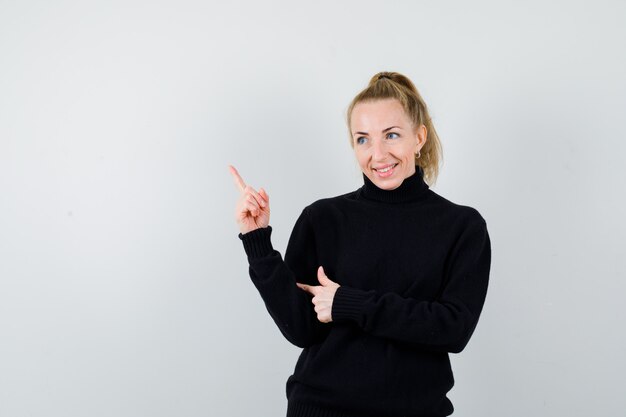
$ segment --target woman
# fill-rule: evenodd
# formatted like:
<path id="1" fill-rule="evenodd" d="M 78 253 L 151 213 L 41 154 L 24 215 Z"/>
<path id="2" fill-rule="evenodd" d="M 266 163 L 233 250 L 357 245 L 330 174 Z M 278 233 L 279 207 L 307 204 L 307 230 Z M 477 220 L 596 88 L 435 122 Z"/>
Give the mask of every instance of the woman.
<path id="1" fill-rule="evenodd" d="M 374 76 L 367 87 L 354 98 L 347 111 L 350 142 L 363 174 L 363 187 L 349 193 L 316 201 L 304 208 L 296 222 L 283 258 L 271 245 L 269 197 L 263 188 L 258 192 L 246 185 L 234 168 L 230 168 L 241 193 L 236 209 L 236 219 L 241 231 L 239 235 L 248 258 L 250 276 L 282 334 L 292 343 L 303 348 L 293 373 L 287 381 L 288 417 L 425 416 L 448 416 L 454 409 L 446 395 L 454 383 L 448 354 L 463 351 L 475 328 L 486 296 L 491 258 L 491 247 L 485 220 L 476 209 L 451 202 L 430 190 L 427 180 L 432 184 L 436 180 L 441 147 L 426 106 L 412 82 L 402 74 L 382 71 Z"/>

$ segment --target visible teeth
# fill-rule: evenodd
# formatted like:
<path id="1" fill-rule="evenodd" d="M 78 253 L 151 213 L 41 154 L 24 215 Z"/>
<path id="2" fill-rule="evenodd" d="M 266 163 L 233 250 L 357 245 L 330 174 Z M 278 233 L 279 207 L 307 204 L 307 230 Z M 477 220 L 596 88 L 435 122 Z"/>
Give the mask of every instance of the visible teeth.
<path id="1" fill-rule="evenodd" d="M 377 170 L 378 172 L 383 173 L 384 173 L 395 167 L 395 165 L 392 165 L 386 168 L 381 170 Z"/>

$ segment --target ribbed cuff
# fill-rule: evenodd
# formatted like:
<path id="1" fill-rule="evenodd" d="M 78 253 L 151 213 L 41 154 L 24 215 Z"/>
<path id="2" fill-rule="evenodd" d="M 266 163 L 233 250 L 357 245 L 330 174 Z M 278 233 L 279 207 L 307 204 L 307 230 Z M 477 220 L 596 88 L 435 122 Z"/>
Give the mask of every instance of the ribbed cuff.
<path id="1" fill-rule="evenodd" d="M 249 260 L 267 256 L 273 253 L 273 248 L 270 237 L 271 237 L 272 227 L 268 225 L 267 227 L 262 227 L 246 233 L 245 234 L 239 233 L 238 237 L 243 241 L 244 248 Z"/>
<path id="2" fill-rule="evenodd" d="M 354 321 L 361 324 L 362 318 L 363 305 L 371 297 L 368 292 L 363 290 L 345 286 L 340 286 L 335 293 L 333 300 L 331 315 L 333 321 Z"/>

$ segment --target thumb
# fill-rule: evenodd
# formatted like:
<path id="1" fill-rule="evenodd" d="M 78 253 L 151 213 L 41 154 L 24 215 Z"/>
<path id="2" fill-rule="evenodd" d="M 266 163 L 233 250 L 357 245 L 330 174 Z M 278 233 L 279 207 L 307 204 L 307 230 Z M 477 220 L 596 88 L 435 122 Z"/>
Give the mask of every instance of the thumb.
<path id="1" fill-rule="evenodd" d="M 318 269 L 318 279 L 321 284 L 324 285 L 334 284 L 334 282 L 327 277 L 323 268 L 323 266 L 320 266 Z"/>

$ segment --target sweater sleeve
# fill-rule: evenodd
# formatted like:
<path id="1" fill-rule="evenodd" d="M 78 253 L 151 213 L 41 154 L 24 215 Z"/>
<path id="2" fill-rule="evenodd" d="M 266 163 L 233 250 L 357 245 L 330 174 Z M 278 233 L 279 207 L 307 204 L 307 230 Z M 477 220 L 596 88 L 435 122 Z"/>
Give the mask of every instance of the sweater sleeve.
<path id="1" fill-rule="evenodd" d="M 286 339 L 293 344 L 302 348 L 310 346 L 323 340 L 328 333 L 331 324 L 319 322 L 308 294 L 297 286 L 296 282 L 317 285 L 317 257 L 313 232 L 306 207 L 297 220 L 289 240 L 284 260 L 279 252 L 273 248 L 270 238 L 272 230 L 271 226 L 260 228 L 244 234 L 239 234 L 248 257 L 250 277 L 261 296 L 269 313 Z"/>
<path id="2" fill-rule="evenodd" d="M 365 290 L 343 286 L 339 287 L 334 297 L 331 315 L 334 322 L 347 322 L 354 323 L 365 331 L 373 335 L 415 345 L 425 349 L 458 353 L 464 349 L 475 329 L 486 297 L 491 261 L 491 244 L 485 221 L 482 217 L 464 229 L 451 254 L 450 265 L 444 286 L 438 297 L 432 300 L 420 300 L 413 298 L 406 298 L 394 292 L 379 293 L 374 290 Z"/>

